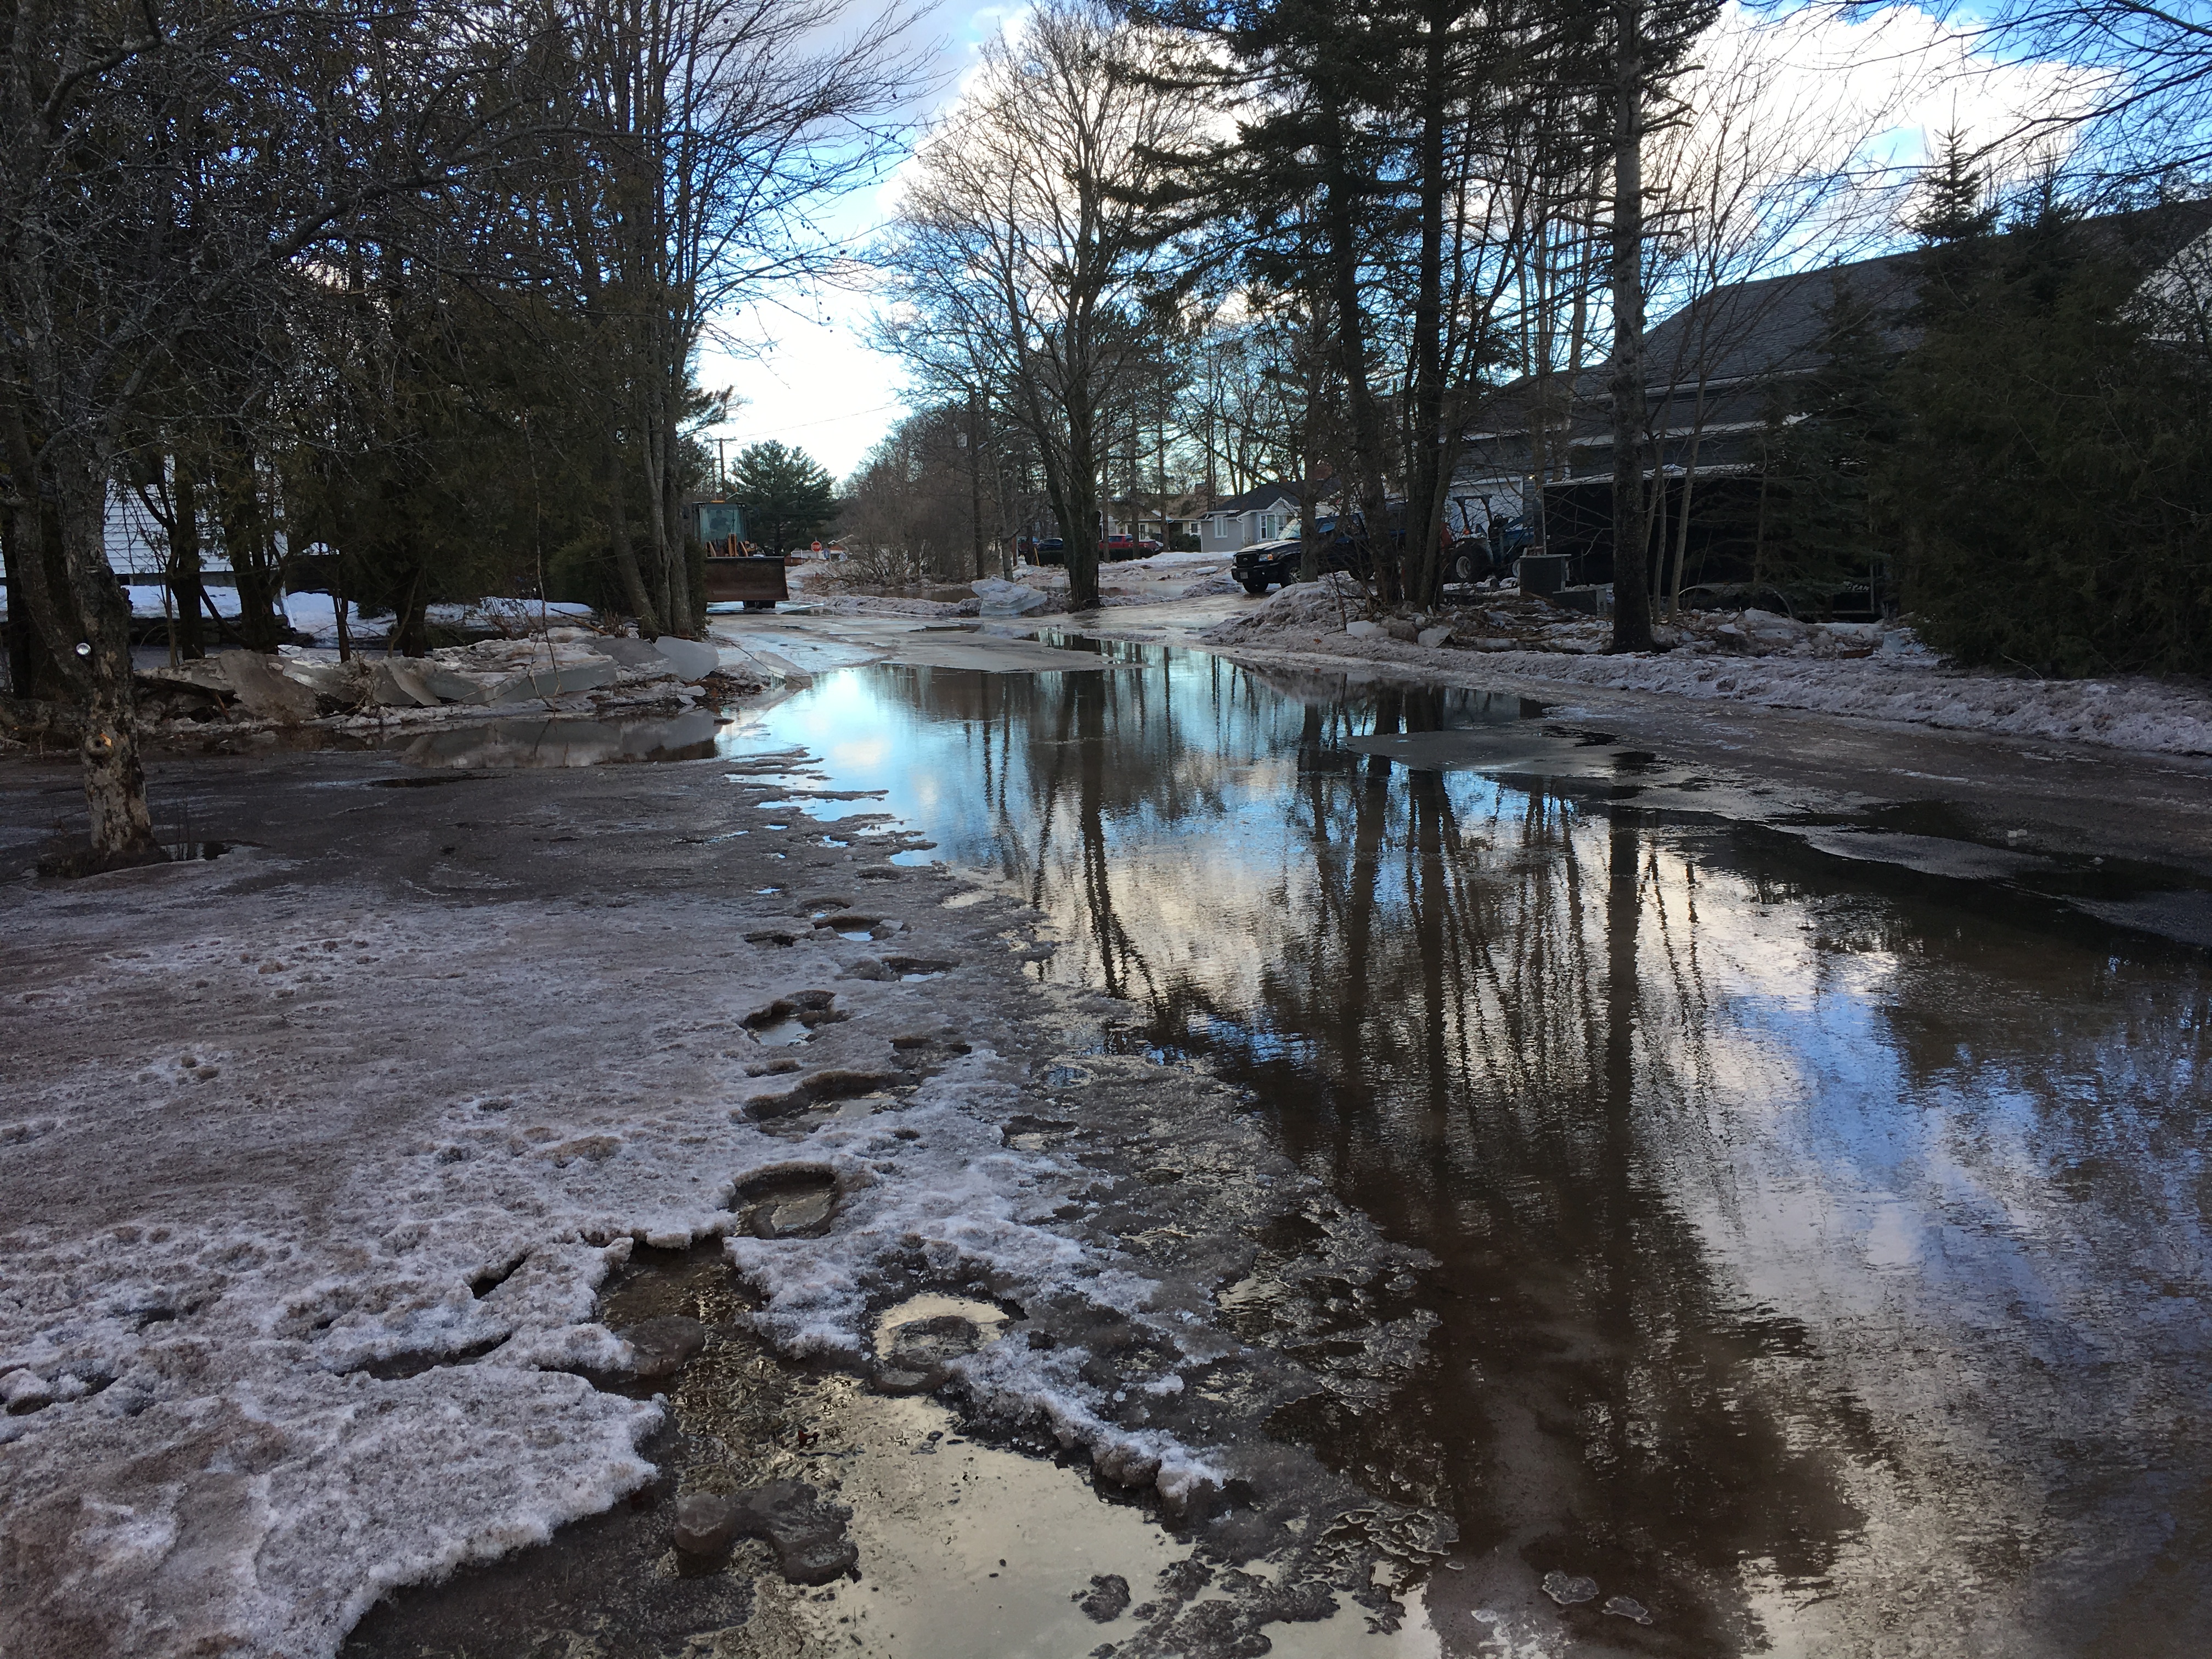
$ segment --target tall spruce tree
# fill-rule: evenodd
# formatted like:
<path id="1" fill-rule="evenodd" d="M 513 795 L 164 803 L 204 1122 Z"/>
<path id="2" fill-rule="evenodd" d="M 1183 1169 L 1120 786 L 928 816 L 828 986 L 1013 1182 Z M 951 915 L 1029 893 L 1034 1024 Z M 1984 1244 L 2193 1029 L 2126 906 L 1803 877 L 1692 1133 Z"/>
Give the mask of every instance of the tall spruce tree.
<path id="1" fill-rule="evenodd" d="M 1770 418 L 1760 495 L 1755 507 L 1753 580 L 1800 595 L 1815 606 L 1838 588 L 1875 579 L 1897 528 L 1894 487 L 1901 420 L 1892 386 L 1896 355 L 1891 325 L 1872 303 L 1838 279 L 1822 308 L 1817 369 L 1790 389 L 1791 410 L 1778 405 Z"/>
<path id="2" fill-rule="evenodd" d="M 1296 296 L 1309 313 L 1327 316 L 1344 408 L 1349 497 L 1363 529 L 1386 522 L 1386 480 L 1397 469 L 1374 333 L 1375 287 L 1402 210 L 1409 149 L 1402 125 L 1389 118 L 1410 70 L 1411 9 L 1395 0 L 1349 9 L 1320 0 L 1133 0 L 1123 8 L 1139 22 L 1175 30 L 1206 43 L 1207 49 L 1177 63 L 1180 76 L 1240 110 L 1233 131 L 1176 155 L 1151 199 L 1163 237 L 1209 226 L 1213 267 L 1263 289 Z"/>
<path id="3" fill-rule="evenodd" d="M 1930 243 L 1919 295 L 1920 342 L 1900 364 L 1896 382 L 1905 423 L 1893 476 L 1904 544 L 1903 596 L 1925 639 L 1960 661 L 2045 673 L 2212 672 L 2212 368 L 2195 349 L 2150 337 L 2134 301 L 2146 268 L 2160 253 L 2129 246 L 2112 223 L 2089 223 L 2046 194 L 2001 236 L 1951 235 Z"/>
<path id="4" fill-rule="evenodd" d="M 748 534 L 779 555 L 817 533 L 836 517 L 835 487 L 829 473 L 802 450 L 772 441 L 750 445 L 739 453 L 732 470 L 732 495 L 744 512 Z"/>

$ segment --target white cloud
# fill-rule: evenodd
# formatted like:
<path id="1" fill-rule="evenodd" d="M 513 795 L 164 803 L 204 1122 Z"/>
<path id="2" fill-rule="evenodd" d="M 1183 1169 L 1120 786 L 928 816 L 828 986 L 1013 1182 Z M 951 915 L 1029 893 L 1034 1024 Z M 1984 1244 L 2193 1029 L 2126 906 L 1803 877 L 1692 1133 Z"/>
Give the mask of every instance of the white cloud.
<path id="1" fill-rule="evenodd" d="M 1981 52 L 1975 31 L 1905 4 L 1850 20 L 1814 5 L 1774 18 L 1732 3 L 1699 56 L 1717 76 L 1755 62 L 1773 70 L 1757 115 L 1779 135 L 1813 129 L 1850 134 L 1862 158 L 1895 170 L 1919 167 L 1954 129 L 1972 146 L 2000 144 L 2037 118 L 2050 118 L 2084 101 L 2086 76 L 2063 64 L 2000 60 Z M 908 410 L 899 363 L 866 346 L 862 337 L 876 302 L 863 282 L 790 293 L 726 325 L 742 352 L 713 345 L 703 354 L 699 378 L 709 388 L 732 387 L 743 402 L 708 437 L 722 436 L 728 449 L 771 437 L 803 447 L 842 479 Z M 1023 6 L 992 3 L 940 19 L 947 30 L 939 94 L 926 114 L 941 112 L 963 94 L 975 66 L 977 47 L 1020 15 Z M 904 162 L 893 166 L 876 185 L 829 205 L 820 227 L 858 255 L 896 209 Z M 2033 161 L 2035 146 L 2023 141 L 2003 151 L 1999 176 L 2016 180 Z"/>
<path id="2" fill-rule="evenodd" d="M 709 391 L 734 390 L 730 419 L 707 430 L 732 455 L 744 445 L 772 438 L 803 448 L 842 481 L 908 410 L 898 361 L 872 350 L 863 338 L 876 303 L 861 272 L 849 282 L 782 293 L 777 304 L 758 306 L 722 324 L 728 343 L 711 343 L 702 352 L 697 378 Z M 975 69 L 977 49 L 1026 8 L 992 3 L 937 20 L 947 30 L 937 96 L 917 117 L 927 121 L 960 97 Z M 895 210 L 907 158 L 902 158 L 872 187 L 854 191 L 827 207 L 817 222 L 852 255 L 861 254 Z"/>
<path id="3" fill-rule="evenodd" d="M 1922 167 L 1940 150 L 1945 133 L 1957 131 L 1969 149 L 1992 151 L 1991 168 L 2002 181 L 2016 180 L 2040 158 L 2053 154 L 2053 123 L 2088 106 L 2097 76 L 2067 64 L 1999 57 L 1974 23 L 1948 21 L 1911 5 L 1899 5 L 1849 19 L 1811 3 L 1779 16 L 1761 14 L 1731 0 L 1697 54 L 1702 68 L 1683 88 L 1692 108 L 1720 94 L 1711 88 L 1730 77 L 1750 76 L 1762 82 L 1752 118 L 1785 154 L 1797 149 L 1800 134 L 1835 135 L 1851 146 L 1857 160 L 1899 171 Z"/>
<path id="4" fill-rule="evenodd" d="M 797 296 L 804 308 L 778 308 L 741 319 L 735 331 L 758 343 L 741 356 L 715 347 L 702 353 L 699 380 L 709 390 L 735 392 L 729 418 L 708 430 L 709 442 L 719 437 L 732 457 L 743 446 L 772 438 L 805 450 L 841 479 L 850 474 L 870 447 L 907 411 L 896 363 L 871 349 L 860 337 L 871 302 L 864 295 L 825 289 L 814 295 Z"/>

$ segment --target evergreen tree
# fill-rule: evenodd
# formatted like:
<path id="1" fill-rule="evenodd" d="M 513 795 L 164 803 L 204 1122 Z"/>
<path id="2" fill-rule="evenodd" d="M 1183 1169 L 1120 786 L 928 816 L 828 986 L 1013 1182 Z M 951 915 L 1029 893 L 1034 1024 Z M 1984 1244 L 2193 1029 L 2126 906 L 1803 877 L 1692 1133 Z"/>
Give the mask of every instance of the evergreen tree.
<path id="1" fill-rule="evenodd" d="M 2143 270 L 2130 252 L 2046 196 L 2006 236 L 1932 245 L 1917 315 L 1923 337 L 1899 367 L 1896 383 L 1903 423 L 1892 476 L 1903 558 L 1903 596 L 1926 639 L 1959 660 L 2046 672 L 2212 672 L 2212 379 L 2200 354 L 2148 338 L 2130 305 Z"/>
<path id="2" fill-rule="evenodd" d="M 1778 407 L 1768 421 L 1764 486 L 1756 508 L 1754 580 L 1772 584 L 1816 605 L 1840 587 L 1875 579 L 1888 538 L 1894 533 L 1893 489 L 1899 419 L 1892 385 L 1896 351 L 1875 307 L 1838 279 L 1820 312 L 1820 368 L 1791 391 L 1802 404 L 1790 419 Z"/>
<path id="3" fill-rule="evenodd" d="M 732 474 L 732 495 L 744 510 L 749 535 L 779 555 L 810 538 L 830 523 L 836 514 L 834 483 L 826 471 L 802 450 L 769 441 L 746 447 L 738 456 Z"/>
<path id="4" fill-rule="evenodd" d="M 2001 212 L 1989 195 L 1985 176 L 1972 166 L 1960 133 L 1948 133 L 1917 192 L 1917 202 L 1906 226 L 1920 239 L 1919 267 L 1913 321 L 1923 326 L 1942 326 L 1969 313 L 1979 299 L 1979 288 L 1986 277 Z"/>
<path id="5" fill-rule="evenodd" d="M 1919 187 L 1918 200 L 1907 225 L 1926 246 L 1976 243 L 1995 232 L 2000 216 L 1996 204 L 1989 199 L 1986 176 L 1972 165 L 1962 135 L 1954 130 L 1945 133 L 1941 150 Z"/>

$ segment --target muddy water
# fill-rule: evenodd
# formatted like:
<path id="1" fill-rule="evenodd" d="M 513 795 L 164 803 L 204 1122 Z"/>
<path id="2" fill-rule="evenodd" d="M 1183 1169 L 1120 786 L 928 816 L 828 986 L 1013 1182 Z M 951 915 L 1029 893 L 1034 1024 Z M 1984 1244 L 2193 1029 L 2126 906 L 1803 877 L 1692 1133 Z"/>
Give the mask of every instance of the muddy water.
<path id="1" fill-rule="evenodd" d="M 1123 1000 L 1111 1044 L 1168 1063 L 1202 1063 L 1247 1087 L 1285 1150 L 1394 1236 L 1433 1257 L 1419 1295 L 1437 1318 L 1425 1363 L 1386 1407 L 1349 1418 L 1288 1407 L 1269 1425 L 1381 1495 L 1446 1510 L 1463 1541 L 1428 1585 L 1407 1651 L 2194 1655 L 2212 1643 L 2212 1441 L 2208 1441 L 2206 978 L 2203 957 L 2073 916 L 2024 887 L 1833 858 L 1776 830 L 1638 805 L 1655 759 L 1551 725 L 1519 700 L 1266 678 L 1206 658 L 1127 650 L 1109 673 L 1026 676 L 894 668 L 845 671 L 713 740 L 732 757 L 805 749 L 826 781 L 935 840 L 933 857 L 1000 873 L 1053 918 L 1063 947 L 1033 972 Z M 1465 738 L 1394 746 L 1391 733 L 1437 731 Z"/>

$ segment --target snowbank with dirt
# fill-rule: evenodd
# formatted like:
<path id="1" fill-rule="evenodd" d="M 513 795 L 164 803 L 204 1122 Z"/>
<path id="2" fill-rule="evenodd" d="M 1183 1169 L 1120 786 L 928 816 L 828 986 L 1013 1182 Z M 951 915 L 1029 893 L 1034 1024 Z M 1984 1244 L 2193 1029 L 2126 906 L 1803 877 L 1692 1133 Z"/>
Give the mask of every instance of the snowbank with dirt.
<path id="1" fill-rule="evenodd" d="M 458 716 L 481 720 L 691 707 L 711 676 L 722 692 L 758 691 L 768 681 L 741 659 L 726 665 L 718 644 L 669 638 L 652 641 L 558 626 L 542 636 L 484 640 L 465 647 L 440 648 L 423 658 L 360 654 L 341 662 L 331 653 L 285 646 L 271 655 L 227 649 L 201 659 L 143 666 L 137 672 L 137 718 L 144 729 L 171 740 L 217 732 L 227 739 L 273 727 L 313 726 L 352 729 L 447 726 Z"/>
<path id="2" fill-rule="evenodd" d="M 627 1339 L 596 1322 L 595 1288 L 634 1249 L 719 1237 L 761 1297 L 757 1324 L 790 1352 L 863 1356 L 874 1309 L 904 1286 L 975 1284 L 1014 1304 L 1097 1305 L 1142 1322 L 1157 1281 L 1131 1268 L 1111 1235 L 1086 1240 L 1054 1224 L 1097 1179 L 1075 1162 L 1001 1138 L 1020 1071 L 957 1036 L 1002 983 L 1006 907 L 935 908 L 947 878 L 896 871 L 870 884 L 873 915 L 816 923 L 775 882 L 820 857 L 804 823 L 728 844 L 758 871 L 711 896 L 522 897 L 509 866 L 447 847 L 398 890 L 350 884 L 339 859 L 307 872 L 258 852 L 14 894 L 0 1035 L 12 1061 L 0 1157 L 7 1276 L 0 1308 L 0 1649 L 42 1655 L 327 1655 L 384 1589 L 529 1543 L 642 1484 L 659 1404 L 605 1389 L 634 1363 Z M 992 1401 L 1179 1497 L 1214 1466 L 1158 1426 L 1120 1426 L 1106 1376 L 1081 1346 L 1006 1343 L 972 1364 Z M 816 1181 L 835 1200 L 818 1237 L 760 1226 L 745 1195 L 759 1176 Z M 832 1010 L 803 1048 L 754 1036 L 790 996 Z M 623 820 L 653 820 L 659 796 L 641 781 L 610 798 Z M 1218 1358 L 1219 1338 L 1158 1321 L 1154 1341 Z M 528 810 L 544 842 L 568 818 L 550 806 Z M 428 811 L 461 791 L 382 797 Z"/>
<path id="3" fill-rule="evenodd" d="M 2212 692 L 2201 686 L 2136 678 L 2069 682 L 2008 677 L 1948 668 L 1905 628 L 1805 624 L 1758 611 L 1701 617 L 1669 635 L 1680 648 L 1650 654 L 1606 655 L 1609 623 L 1530 601 L 1511 600 L 1415 619 L 1366 620 L 1363 590 L 1341 574 L 1327 582 L 1291 586 L 1199 635 L 1205 644 L 1292 656 L 1390 663 L 1445 678 L 1500 678 L 1626 692 L 1646 692 L 2154 752 L 2212 754 Z M 1433 625 L 1449 629 L 1449 642 L 1428 645 L 1391 635 L 1391 622 L 1406 635 Z"/>

